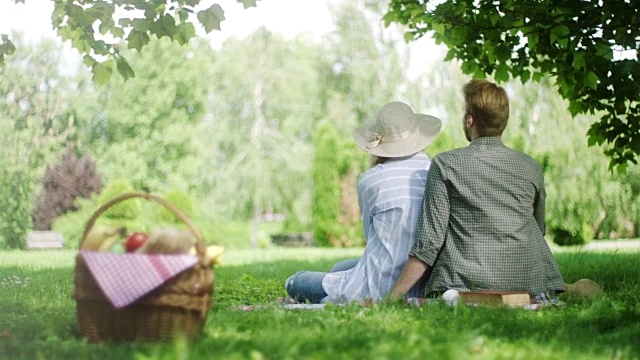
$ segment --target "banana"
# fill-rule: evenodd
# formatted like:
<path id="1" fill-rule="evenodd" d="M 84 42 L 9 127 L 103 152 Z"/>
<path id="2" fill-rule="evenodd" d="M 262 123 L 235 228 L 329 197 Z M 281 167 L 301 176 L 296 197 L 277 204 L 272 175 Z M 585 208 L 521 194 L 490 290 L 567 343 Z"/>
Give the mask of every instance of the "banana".
<path id="1" fill-rule="evenodd" d="M 207 247 L 205 256 L 208 261 L 210 261 L 211 265 L 211 266 L 218 265 L 222 263 L 221 257 L 224 252 L 224 247 L 215 245 L 212 245 Z M 192 255 L 197 255 L 197 253 L 195 247 L 192 247 L 189 253 Z"/>
<path id="2" fill-rule="evenodd" d="M 126 228 L 107 225 L 98 224 L 93 226 L 89 233 L 87 235 L 82 243 L 81 250 L 100 251 L 106 251 L 113 243 L 126 234 Z"/>

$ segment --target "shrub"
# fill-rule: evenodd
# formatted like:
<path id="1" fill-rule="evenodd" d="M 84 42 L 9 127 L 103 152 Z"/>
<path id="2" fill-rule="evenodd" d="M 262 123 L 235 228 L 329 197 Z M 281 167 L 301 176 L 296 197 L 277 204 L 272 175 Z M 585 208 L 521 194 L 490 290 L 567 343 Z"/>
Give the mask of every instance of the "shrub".
<path id="1" fill-rule="evenodd" d="M 4 246 L 11 249 L 22 249 L 26 248 L 26 235 L 31 226 L 31 219 L 29 215 L 30 209 L 30 194 L 28 186 L 30 182 L 26 179 L 27 175 L 20 172 L 11 172 L 4 168 L 0 167 L 0 236 L 4 241 Z"/>
<path id="2" fill-rule="evenodd" d="M 313 177 L 314 185 L 312 210 L 313 214 L 314 234 L 315 239 L 318 245 L 327 246 L 331 245 L 331 238 L 334 238 L 339 231 L 338 221 L 340 204 L 340 193 L 338 163 L 339 156 L 338 141 L 338 136 L 337 132 L 333 126 L 328 124 L 318 127 L 315 139 L 315 150 L 313 164 Z"/>
<path id="3" fill-rule="evenodd" d="M 137 218 L 140 214 L 141 208 L 140 199 L 136 198 L 132 198 L 118 203 L 111 207 L 102 214 L 103 217 L 115 220 L 132 220 Z M 102 205 L 116 197 L 126 193 L 134 192 L 131 182 L 125 178 L 115 178 L 106 186 L 98 198 L 98 203 Z"/>
<path id="4" fill-rule="evenodd" d="M 313 178 L 314 182 L 313 201 L 313 214 L 314 236 L 317 244 L 323 246 L 331 246 L 346 247 L 362 245 L 364 240 L 358 205 L 356 185 L 360 174 L 367 166 L 368 156 L 354 145 L 352 140 L 341 139 L 335 127 L 329 123 L 318 127 L 315 140 L 315 153 L 313 165 Z"/>
<path id="5" fill-rule="evenodd" d="M 94 196 L 90 199 L 80 198 L 76 199 L 75 206 L 78 210 L 74 211 L 70 211 L 54 219 L 52 223 L 52 230 L 62 233 L 65 239 L 64 248 L 77 249 L 87 223 L 99 205 L 96 201 L 96 196 Z M 97 223 L 101 223 L 101 219 L 98 219 Z"/>
<path id="6" fill-rule="evenodd" d="M 160 196 L 162 198 L 181 210 L 189 218 L 193 217 L 193 204 L 189 196 L 181 190 L 173 189 L 172 190 Z M 172 211 L 159 204 L 157 205 L 155 213 L 158 221 L 171 223 L 182 224 L 183 222 L 176 217 Z"/>
<path id="7" fill-rule="evenodd" d="M 101 176 L 97 173 L 95 164 L 91 158 L 86 155 L 81 158 L 74 153 L 70 147 L 63 153 L 61 161 L 47 168 L 42 181 L 43 191 L 36 201 L 36 205 L 32 215 L 35 230 L 51 230 L 52 221 L 57 217 L 67 212 L 76 210 L 75 201 L 79 197 L 86 198 L 95 193 L 99 193 L 101 185 Z"/>

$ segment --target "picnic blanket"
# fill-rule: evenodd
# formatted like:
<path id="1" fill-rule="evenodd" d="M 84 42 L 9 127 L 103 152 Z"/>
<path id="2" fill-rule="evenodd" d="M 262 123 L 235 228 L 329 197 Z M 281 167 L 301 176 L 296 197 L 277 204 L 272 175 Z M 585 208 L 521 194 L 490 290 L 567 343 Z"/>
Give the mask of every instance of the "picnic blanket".
<path id="1" fill-rule="evenodd" d="M 338 306 L 357 306 L 370 307 L 383 303 L 379 301 L 366 300 L 358 302 L 341 303 L 337 304 L 331 303 L 312 304 L 299 302 L 289 297 L 285 298 L 278 298 L 273 304 L 265 305 L 242 305 L 234 307 L 233 310 L 246 311 L 250 311 L 279 308 L 289 310 L 323 310 L 327 305 Z M 453 307 L 458 306 L 457 302 L 441 298 L 420 298 L 413 297 L 402 300 L 406 306 L 415 307 L 419 307 L 437 304 L 445 304 Z M 520 307 L 525 310 L 535 310 L 550 306 L 564 306 L 564 303 L 560 301 L 555 297 L 551 298 L 543 296 L 539 296 L 532 298 L 531 304 Z"/>

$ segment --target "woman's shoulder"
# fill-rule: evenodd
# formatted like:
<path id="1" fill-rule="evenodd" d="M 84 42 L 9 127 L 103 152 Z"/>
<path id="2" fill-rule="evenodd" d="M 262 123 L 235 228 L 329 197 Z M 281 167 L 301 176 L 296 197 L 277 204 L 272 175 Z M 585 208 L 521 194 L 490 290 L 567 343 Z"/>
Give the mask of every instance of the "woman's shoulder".
<path id="1" fill-rule="evenodd" d="M 390 182 L 394 182 L 398 181 L 404 183 L 413 179 L 420 178 L 426 179 L 427 173 L 431 162 L 429 158 L 426 154 L 422 153 L 403 158 L 391 159 L 382 164 L 379 164 L 361 174 L 358 184 L 359 189 L 366 189 L 384 187 L 389 186 Z"/>
<path id="2" fill-rule="evenodd" d="M 422 170 L 427 171 L 431 162 L 430 158 L 425 153 L 418 153 L 406 157 L 398 158 L 392 158 L 381 164 L 379 164 L 368 170 L 361 175 L 361 178 L 382 178 L 392 176 L 395 174 L 400 174 L 404 172 L 411 173 Z"/>
<path id="3" fill-rule="evenodd" d="M 427 168 L 431 161 L 428 155 L 422 152 L 420 152 L 406 157 L 391 159 L 381 165 L 386 165 L 390 168 L 419 169 L 423 169 Z"/>

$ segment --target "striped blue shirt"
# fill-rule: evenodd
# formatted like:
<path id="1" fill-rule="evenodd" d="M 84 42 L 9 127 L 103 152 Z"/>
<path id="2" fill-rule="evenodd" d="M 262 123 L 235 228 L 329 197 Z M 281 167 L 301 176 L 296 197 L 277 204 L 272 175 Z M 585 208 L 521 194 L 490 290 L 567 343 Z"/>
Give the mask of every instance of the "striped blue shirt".
<path id="1" fill-rule="evenodd" d="M 363 255 L 353 269 L 326 274 L 322 284 L 330 302 L 345 302 L 362 300 L 366 298 L 381 299 L 387 296 L 402 271 L 414 242 L 417 219 L 421 209 L 427 174 L 431 161 L 426 154 L 421 152 L 407 157 L 391 159 L 368 170 L 360 176 L 357 187 L 359 205 L 366 244 Z"/>

